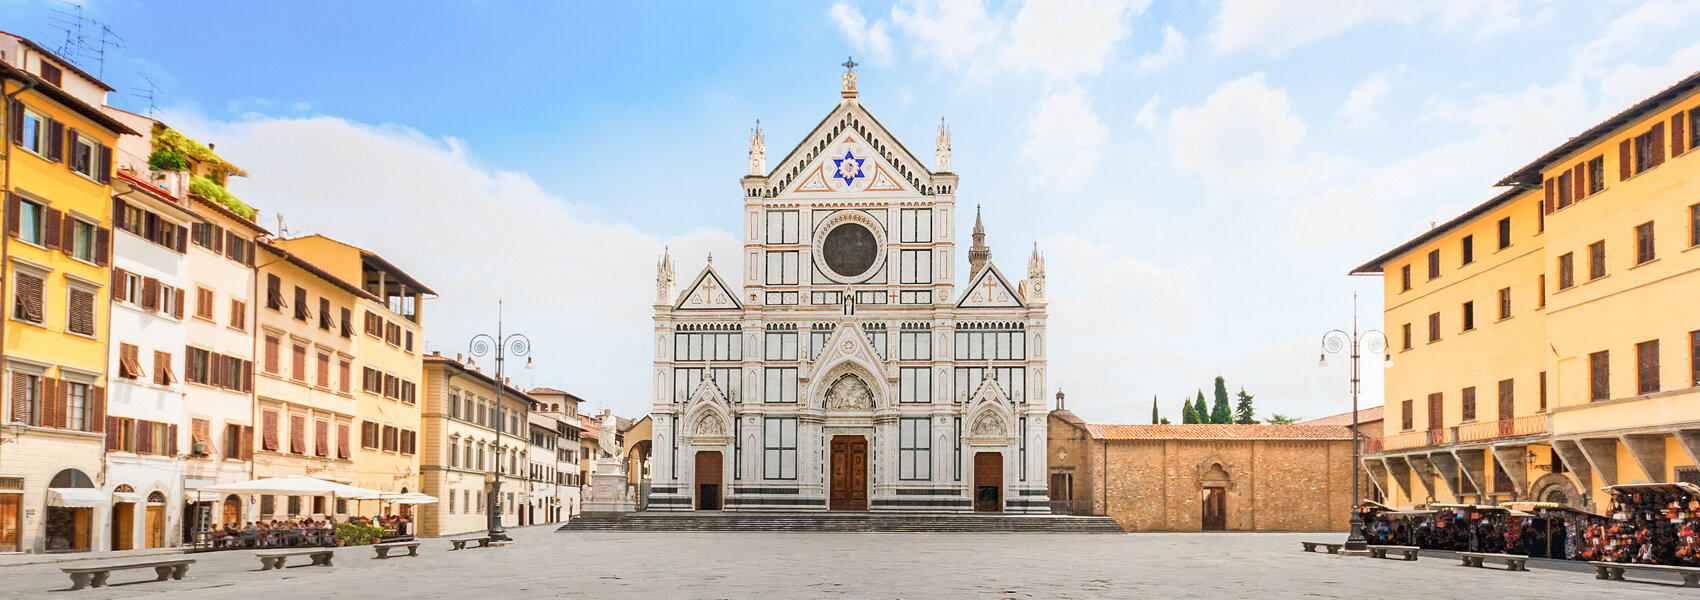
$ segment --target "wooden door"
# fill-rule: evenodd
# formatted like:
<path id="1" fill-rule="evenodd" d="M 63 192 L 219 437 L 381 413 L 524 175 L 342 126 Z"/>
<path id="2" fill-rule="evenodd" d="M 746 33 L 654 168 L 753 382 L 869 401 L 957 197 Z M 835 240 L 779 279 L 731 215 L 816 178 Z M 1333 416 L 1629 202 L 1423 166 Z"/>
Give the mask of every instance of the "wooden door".
<path id="1" fill-rule="evenodd" d="M 717 451 L 700 451 L 696 453 L 695 464 L 695 477 L 697 493 L 697 510 L 721 510 L 721 488 L 723 465 L 723 458 L 721 453 Z"/>
<path id="2" fill-rule="evenodd" d="M 835 436 L 831 443 L 831 466 L 830 509 L 837 511 L 864 511 L 868 510 L 867 469 L 867 440 L 860 436 Z"/>
<path id="3" fill-rule="evenodd" d="M 1048 492 L 1052 513 L 1077 514 L 1074 504 L 1072 473 L 1058 472 L 1050 475 Z"/>
<path id="4" fill-rule="evenodd" d="M 0 552 L 20 552 L 21 530 L 21 516 L 22 494 L 0 494 Z"/>
<path id="5" fill-rule="evenodd" d="M 112 511 L 111 542 L 111 550 L 129 550 L 134 548 L 133 541 L 133 529 L 134 503 L 114 503 Z"/>
<path id="6" fill-rule="evenodd" d="M 230 496 L 224 501 L 223 505 L 222 524 L 237 526 L 242 526 L 241 511 L 242 506 L 239 499 L 234 496 Z"/>
<path id="7" fill-rule="evenodd" d="M 145 548 L 159 548 L 164 546 L 165 506 L 151 504 L 146 506 L 145 516 L 146 522 L 145 536 Z"/>
<path id="8" fill-rule="evenodd" d="M 1216 487 L 1205 488 L 1205 494 L 1203 504 L 1202 529 L 1207 530 L 1225 530 L 1225 489 Z"/>
<path id="9" fill-rule="evenodd" d="M 976 512 L 1001 512 L 1003 504 L 1001 494 L 1003 478 L 1002 472 L 1003 462 L 1002 454 L 997 452 L 982 452 L 974 454 L 975 492 L 974 506 Z"/>

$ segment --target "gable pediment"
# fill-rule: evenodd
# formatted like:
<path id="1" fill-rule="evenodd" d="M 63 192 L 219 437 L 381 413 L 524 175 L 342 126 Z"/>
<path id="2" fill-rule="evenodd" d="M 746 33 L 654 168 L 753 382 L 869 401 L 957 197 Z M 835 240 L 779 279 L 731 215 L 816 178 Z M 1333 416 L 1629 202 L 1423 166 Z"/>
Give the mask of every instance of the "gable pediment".
<path id="1" fill-rule="evenodd" d="M 674 307 L 675 310 L 734 310 L 743 308 L 733 292 L 713 269 L 709 264 L 679 298 Z"/>
<path id="2" fill-rule="evenodd" d="M 928 168 L 857 102 L 845 101 L 833 111 L 768 174 L 768 179 L 779 191 L 778 196 L 843 193 L 886 192 L 898 194 L 917 194 L 930 185 L 932 174 Z"/>
<path id="3" fill-rule="evenodd" d="M 1019 308 L 1025 306 L 1023 298 L 994 265 L 989 262 L 974 278 L 965 289 L 957 304 L 958 308 L 995 308 L 1000 307 Z"/>
<path id="4" fill-rule="evenodd" d="M 836 371 L 842 370 L 846 363 L 853 363 L 877 378 L 885 378 L 885 364 L 871 344 L 868 337 L 856 323 L 846 320 L 838 323 L 832 334 L 825 343 L 808 374 L 808 380 L 814 382 Z"/>

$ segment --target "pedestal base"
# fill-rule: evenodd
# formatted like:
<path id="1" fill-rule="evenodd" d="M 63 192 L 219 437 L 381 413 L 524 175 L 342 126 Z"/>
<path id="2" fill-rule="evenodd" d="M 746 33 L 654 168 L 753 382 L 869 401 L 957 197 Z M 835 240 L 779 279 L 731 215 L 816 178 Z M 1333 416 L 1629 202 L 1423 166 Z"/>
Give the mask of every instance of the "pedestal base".
<path id="1" fill-rule="evenodd" d="M 618 519 L 636 510 L 635 504 L 631 499 L 627 489 L 627 479 L 624 465 L 621 461 L 611 458 L 603 458 L 597 462 L 596 471 L 591 476 L 591 488 L 589 497 L 583 501 L 580 518 L 595 519 Z"/>

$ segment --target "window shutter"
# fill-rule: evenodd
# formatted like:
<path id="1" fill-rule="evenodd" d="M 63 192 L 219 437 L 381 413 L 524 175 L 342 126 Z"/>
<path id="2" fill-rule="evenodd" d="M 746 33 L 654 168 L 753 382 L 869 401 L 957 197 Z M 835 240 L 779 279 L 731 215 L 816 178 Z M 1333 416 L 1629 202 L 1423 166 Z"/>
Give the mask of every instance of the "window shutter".
<path id="1" fill-rule="evenodd" d="M 187 237 L 185 234 L 185 230 L 181 227 L 174 227 L 177 234 L 175 238 L 175 251 L 180 254 L 186 253 L 187 249 Z"/>
<path id="2" fill-rule="evenodd" d="M 14 99 L 10 102 L 8 117 L 7 121 L 10 129 L 10 136 L 14 144 L 23 144 L 23 128 L 24 112 L 25 106 L 23 102 Z"/>
<path id="3" fill-rule="evenodd" d="M 111 178 L 113 151 L 111 147 L 99 144 L 96 165 L 96 176 L 97 180 L 104 184 L 110 184 Z"/>
<path id="4" fill-rule="evenodd" d="M 1554 178 L 1547 178 L 1543 187 L 1545 191 L 1544 207 L 1547 214 L 1551 214 L 1556 208 L 1555 199 L 1556 183 Z"/>
<path id="5" fill-rule="evenodd" d="M 297 454 L 306 454 L 306 449 L 305 436 L 306 432 L 305 417 L 300 415 L 291 415 L 291 445 L 290 452 Z"/>
<path id="6" fill-rule="evenodd" d="M 1576 202 L 1580 202 L 1583 198 L 1587 196 L 1586 175 L 1586 162 L 1575 165 L 1573 172 L 1573 196 Z"/>
<path id="7" fill-rule="evenodd" d="M 50 119 L 48 122 L 48 158 L 54 162 L 62 162 L 63 160 L 65 146 L 66 130 L 63 123 Z"/>
<path id="8" fill-rule="evenodd" d="M 281 293 L 281 280 L 279 276 L 275 274 L 268 274 L 267 283 L 267 308 L 276 310 L 283 306 L 283 299 Z"/>
<path id="9" fill-rule="evenodd" d="M 98 266 L 106 267 L 110 262 L 111 232 L 109 228 L 101 227 L 96 230 L 95 249 L 95 261 Z"/>
<path id="10" fill-rule="evenodd" d="M 264 450 L 275 451 L 279 450 L 278 419 L 278 413 L 274 411 L 264 411 L 262 418 L 262 441 Z"/>
<path id="11" fill-rule="evenodd" d="M 141 420 L 135 420 L 136 434 L 136 446 L 135 451 L 139 454 L 152 454 L 153 430 L 150 422 Z"/>
<path id="12" fill-rule="evenodd" d="M 49 401 L 56 404 L 58 417 L 57 427 L 62 428 L 69 428 L 70 424 L 69 401 L 70 384 L 64 380 L 58 380 L 58 387 L 57 396 L 49 397 Z"/>
<path id="13" fill-rule="evenodd" d="M 317 420 L 315 423 L 315 440 L 314 447 L 316 456 L 324 457 L 328 457 L 330 453 L 329 426 L 329 422 L 322 420 Z"/>
<path id="14" fill-rule="evenodd" d="M 206 445 L 206 455 L 216 455 L 217 452 L 210 435 L 210 421 L 203 419 L 192 419 L 191 430 L 192 442 L 198 442 Z"/>
<path id="15" fill-rule="evenodd" d="M 243 361 L 244 367 L 242 389 L 245 392 L 252 392 L 253 390 L 252 380 L 253 372 L 252 361 L 247 361 Z"/>
<path id="16" fill-rule="evenodd" d="M 350 435 L 350 428 L 348 423 L 338 423 L 338 446 L 337 457 L 343 459 L 347 459 L 351 457 L 350 443 L 349 439 Z"/>
<path id="17" fill-rule="evenodd" d="M 177 319 L 182 319 L 183 315 L 183 309 L 185 301 L 185 292 L 181 289 L 175 289 L 173 292 L 175 296 L 175 300 L 173 308 L 173 317 Z"/>
<path id="18" fill-rule="evenodd" d="M 353 333 L 353 326 L 351 322 L 352 310 L 344 307 L 341 311 L 341 336 L 344 338 L 351 338 Z"/>
<path id="19" fill-rule="evenodd" d="M 42 377 L 40 380 L 42 413 L 39 425 L 46 427 L 62 427 L 61 421 L 62 416 L 58 400 L 58 388 L 56 379 Z"/>
<path id="20" fill-rule="evenodd" d="M 122 451 L 120 443 L 121 439 L 121 431 L 122 424 L 117 417 L 105 417 L 106 450 L 110 452 Z"/>
<path id="21" fill-rule="evenodd" d="M 210 225 L 212 233 L 211 236 L 213 244 L 213 248 L 214 252 L 222 254 L 224 251 L 225 245 L 224 241 L 225 231 L 221 226 Z"/>
<path id="22" fill-rule="evenodd" d="M 178 456 L 178 452 L 179 448 L 177 430 L 178 426 L 175 424 L 167 424 L 166 429 L 167 440 L 166 443 L 166 455 L 173 457 Z"/>
<path id="23" fill-rule="evenodd" d="M 41 226 L 44 244 L 49 250 L 60 249 L 62 229 L 61 223 L 62 212 L 56 208 L 46 207 L 43 216 L 44 220 Z"/>
<path id="24" fill-rule="evenodd" d="M 75 219 L 69 215 L 62 214 L 60 221 L 60 247 L 63 253 L 68 256 L 74 256 L 75 248 Z"/>
<path id="25" fill-rule="evenodd" d="M 126 272 L 123 268 L 113 268 L 111 272 L 112 274 L 112 290 L 111 292 L 113 300 L 120 301 L 132 300 L 127 297 Z"/>
<path id="26" fill-rule="evenodd" d="M 6 208 L 7 226 L 9 234 L 14 237 L 18 236 L 20 232 L 20 213 L 21 207 L 20 196 L 15 193 L 9 193 Z"/>
<path id="27" fill-rule="evenodd" d="M 1664 127 L 1664 123 L 1660 123 L 1654 124 L 1650 132 L 1652 139 L 1651 138 L 1652 154 L 1649 163 L 1652 166 L 1657 166 L 1663 163 L 1665 156 Z"/>
<path id="28" fill-rule="evenodd" d="M 1632 175 L 1633 163 L 1632 149 L 1633 137 L 1621 141 L 1619 148 L 1619 152 L 1620 180 L 1627 180 Z"/>
<path id="29" fill-rule="evenodd" d="M 143 308 L 151 311 L 158 310 L 159 302 L 160 283 L 157 279 L 151 278 L 144 278 L 143 287 L 143 296 L 141 304 Z"/>
<path id="30" fill-rule="evenodd" d="M 251 461 L 253 456 L 253 448 L 254 426 L 243 426 L 241 436 L 241 445 L 240 452 L 241 460 Z"/>
<path id="31" fill-rule="evenodd" d="M 105 426 L 107 422 L 105 402 L 105 389 L 101 387 L 91 387 L 89 391 L 89 407 L 90 413 L 89 420 L 92 432 L 97 433 L 107 432 Z"/>
<path id="32" fill-rule="evenodd" d="M 1671 155 L 1674 156 L 1684 153 L 1686 140 L 1685 131 L 1685 124 L 1686 112 L 1680 112 L 1671 118 Z"/>

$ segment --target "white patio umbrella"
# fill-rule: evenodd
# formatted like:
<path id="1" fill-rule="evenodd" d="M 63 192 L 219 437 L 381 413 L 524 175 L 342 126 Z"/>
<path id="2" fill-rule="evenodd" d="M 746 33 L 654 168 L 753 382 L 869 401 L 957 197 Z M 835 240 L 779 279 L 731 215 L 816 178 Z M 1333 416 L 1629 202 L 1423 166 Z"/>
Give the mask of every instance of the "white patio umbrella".
<path id="1" fill-rule="evenodd" d="M 297 475 L 278 477 L 264 478 L 238 483 L 201 487 L 197 491 L 223 494 L 305 496 L 330 496 L 357 500 L 378 498 L 382 492 L 317 478 Z"/>
<path id="2" fill-rule="evenodd" d="M 381 500 L 396 504 L 410 504 L 412 505 L 436 503 L 440 501 L 436 497 L 418 492 L 407 492 L 405 493 L 385 493 L 379 498 Z"/>

